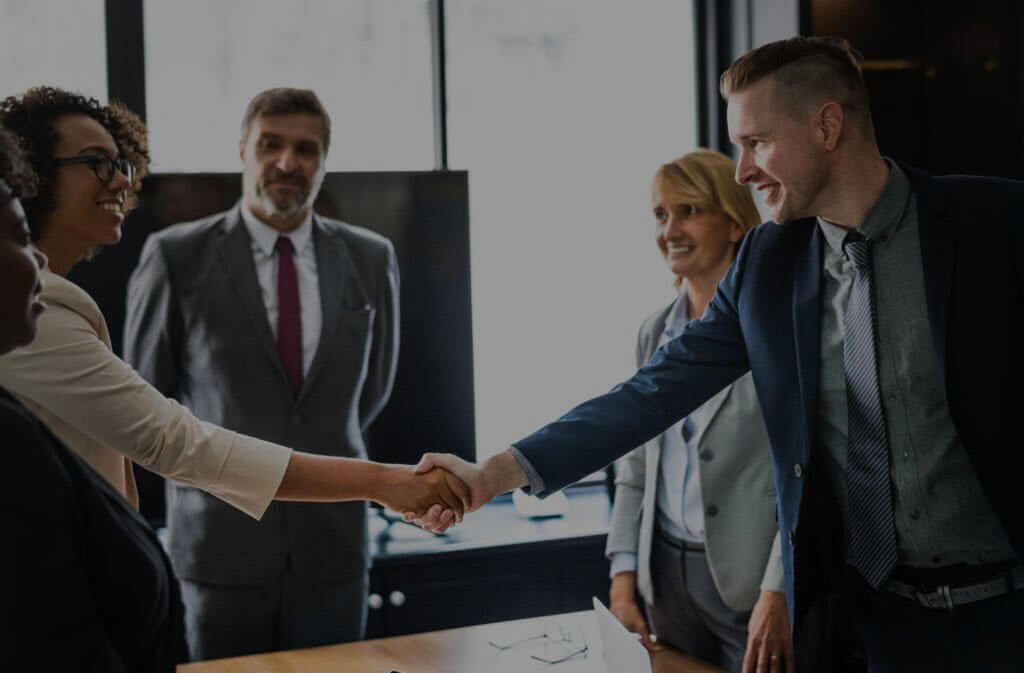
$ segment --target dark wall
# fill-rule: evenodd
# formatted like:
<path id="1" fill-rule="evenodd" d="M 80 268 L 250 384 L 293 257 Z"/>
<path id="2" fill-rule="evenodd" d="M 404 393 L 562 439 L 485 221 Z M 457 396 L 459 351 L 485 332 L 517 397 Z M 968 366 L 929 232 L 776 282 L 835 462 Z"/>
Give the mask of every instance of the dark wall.
<path id="1" fill-rule="evenodd" d="M 467 176 L 465 172 L 438 172 L 328 173 L 315 208 L 316 212 L 373 230 L 389 238 L 395 246 L 401 273 L 401 345 L 395 387 L 390 402 L 369 432 L 368 445 L 372 458 L 389 462 L 416 463 L 424 451 L 437 450 L 452 451 L 472 461 L 475 451 Z M 107 319 L 115 352 L 121 353 L 127 281 L 148 235 L 175 223 L 195 219 L 233 207 L 240 194 L 239 174 L 164 174 L 148 176 L 138 206 L 125 221 L 122 242 L 75 268 L 69 277 L 93 295 Z M 162 479 L 138 469 L 143 513 L 155 523 L 164 520 Z"/>
<path id="2" fill-rule="evenodd" d="M 872 99 L 872 110 L 880 149 L 885 155 L 910 162 L 934 174 L 962 173 L 1020 178 L 1024 175 L 1024 117 L 1022 107 L 1022 9 L 1016 0 L 955 1 L 951 0 L 813 0 L 809 1 L 810 35 L 846 37 L 865 57 L 864 74 Z"/>

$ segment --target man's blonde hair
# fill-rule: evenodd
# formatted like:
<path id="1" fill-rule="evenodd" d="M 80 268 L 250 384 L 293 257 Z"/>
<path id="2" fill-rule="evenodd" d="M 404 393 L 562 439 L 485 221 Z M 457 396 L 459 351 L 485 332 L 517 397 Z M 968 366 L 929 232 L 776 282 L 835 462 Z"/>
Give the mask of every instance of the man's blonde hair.
<path id="1" fill-rule="evenodd" d="M 653 190 L 675 205 L 681 204 L 692 205 L 702 209 L 722 213 L 738 225 L 745 234 L 760 222 L 760 217 L 748 187 L 737 183 L 734 178 L 736 166 L 728 156 L 716 151 L 705 149 L 698 149 L 659 167 L 653 181 Z M 680 278 L 675 281 L 678 288 Z M 736 242 L 737 251 L 740 242 Z"/>
<path id="2" fill-rule="evenodd" d="M 851 119 L 870 138 L 874 137 L 868 93 L 860 66 L 863 57 L 844 39 L 825 37 L 795 37 L 766 44 L 741 56 L 720 76 L 720 94 L 726 98 L 770 76 L 777 85 L 780 100 L 789 101 L 796 105 L 833 101 L 841 105 L 845 116 Z"/>

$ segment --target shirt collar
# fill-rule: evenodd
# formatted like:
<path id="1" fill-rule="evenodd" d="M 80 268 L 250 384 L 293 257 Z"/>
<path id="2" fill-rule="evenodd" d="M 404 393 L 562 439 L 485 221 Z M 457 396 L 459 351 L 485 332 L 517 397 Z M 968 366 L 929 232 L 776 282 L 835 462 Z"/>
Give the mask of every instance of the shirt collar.
<path id="1" fill-rule="evenodd" d="M 243 202 L 240 207 L 241 216 L 252 239 L 266 255 L 273 256 L 277 240 L 281 235 L 290 238 L 293 246 L 297 253 L 302 252 L 312 242 L 312 213 L 311 209 L 302 223 L 297 229 L 286 233 L 280 232 L 261 221 L 253 214 Z"/>
<path id="2" fill-rule="evenodd" d="M 884 245 L 897 231 L 904 217 L 911 194 L 911 185 L 908 177 L 901 167 L 890 159 L 884 158 L 891 171 L 882 193 L 857 231 L 870 240 L 880 242 Z M 817 221 L 830 247 L 837 253 L 842 254 L 842 243 L 849 229 L 827 221 L 819 217 Z"/>

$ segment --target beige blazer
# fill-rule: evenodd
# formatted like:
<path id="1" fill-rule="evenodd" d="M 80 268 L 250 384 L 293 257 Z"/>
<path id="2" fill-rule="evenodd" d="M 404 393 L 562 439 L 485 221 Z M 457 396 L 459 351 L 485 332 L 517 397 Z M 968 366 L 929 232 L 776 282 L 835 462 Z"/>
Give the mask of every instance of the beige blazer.
<path id="1" fill-rule="evenodd" d="M 750 373 L 748 373 L 704 403 L 708 423 L 697 447 L 702 495 L 705 512 L 705 545 L 709 566 L 717 589 L 727 606 L 736 611 L 751 610 L 762 590 L 785 591 L 780 541 L 776 519 L 776 492 L 772 474 L 770 447 Z M 616 462 L 616 493 L 606 553 L 631 552 L 637 554 L 637 588 L 648 604 L 656 601 L 650 570 L 650 557 L 656 517 L 656 498 L 661 448 L 660 435 Z M 654 353 L 672 305 L 646 318 L 641 328 L 637 346 L 637 365 L 644 366 Z"/>
<path id="2" fill-rule="evenodd" d="M 138 497 L 131 468 L 132 461 L 162 476 L 201 488 L 257 519 L 261 517 L 279 487 L 292 451 L 286 447 L 241 435 L 198 420 L 178 403 L 162 395 L 112 352 L 107 327 L 98 306 L 80 287 L 44 269 L 42 297 L 48 308 L 39 318 L 35 341 L 0 358 L 0 384 L 39 417 L 61 440 L 84 459 L 120 493 L 137 505 Z"/>

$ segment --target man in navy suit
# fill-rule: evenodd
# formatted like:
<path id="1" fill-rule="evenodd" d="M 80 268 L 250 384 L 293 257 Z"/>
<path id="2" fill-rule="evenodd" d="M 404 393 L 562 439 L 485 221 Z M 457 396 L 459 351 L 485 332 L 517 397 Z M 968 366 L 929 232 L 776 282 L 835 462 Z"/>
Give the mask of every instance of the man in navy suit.
<path id="1" fill-rule="evenodd" d="M 658 352 L 649 365 L 607 394 L 583 404 L 478 467 L 430 453 L 422 463 L 451 467 L 474 488 L 474 507 L 509 488 L 526 487 L 540 496 L 563 488 L 664 430 L 748 370 L 752 372 L 772 446 L 789 606 L 799 660 L 813 670 L 836 670 L 840 663 L 815 658 L 827 634 L 848 614 L 874 671 L 1020 671 L 1021 658 L 1013 644 L 1024 622 L 1024 508 L 1018 485 L 1024 470 L 1024 442 L 1016 425 L 1024 406 L 1024 183 L 992 178 L 932 177 L 881 156 L 877 147 L 858 56 L 844 41 L 824 38 L 794 38 L 762 46 L 737 60 L 721 78 L 731 138 L 738 150 L 737 181 L 752 184 L 771 210 L 773 220 L 750 233 L 704 316 Z M 783 670 L 773 657 L 757 670 Z"/>

